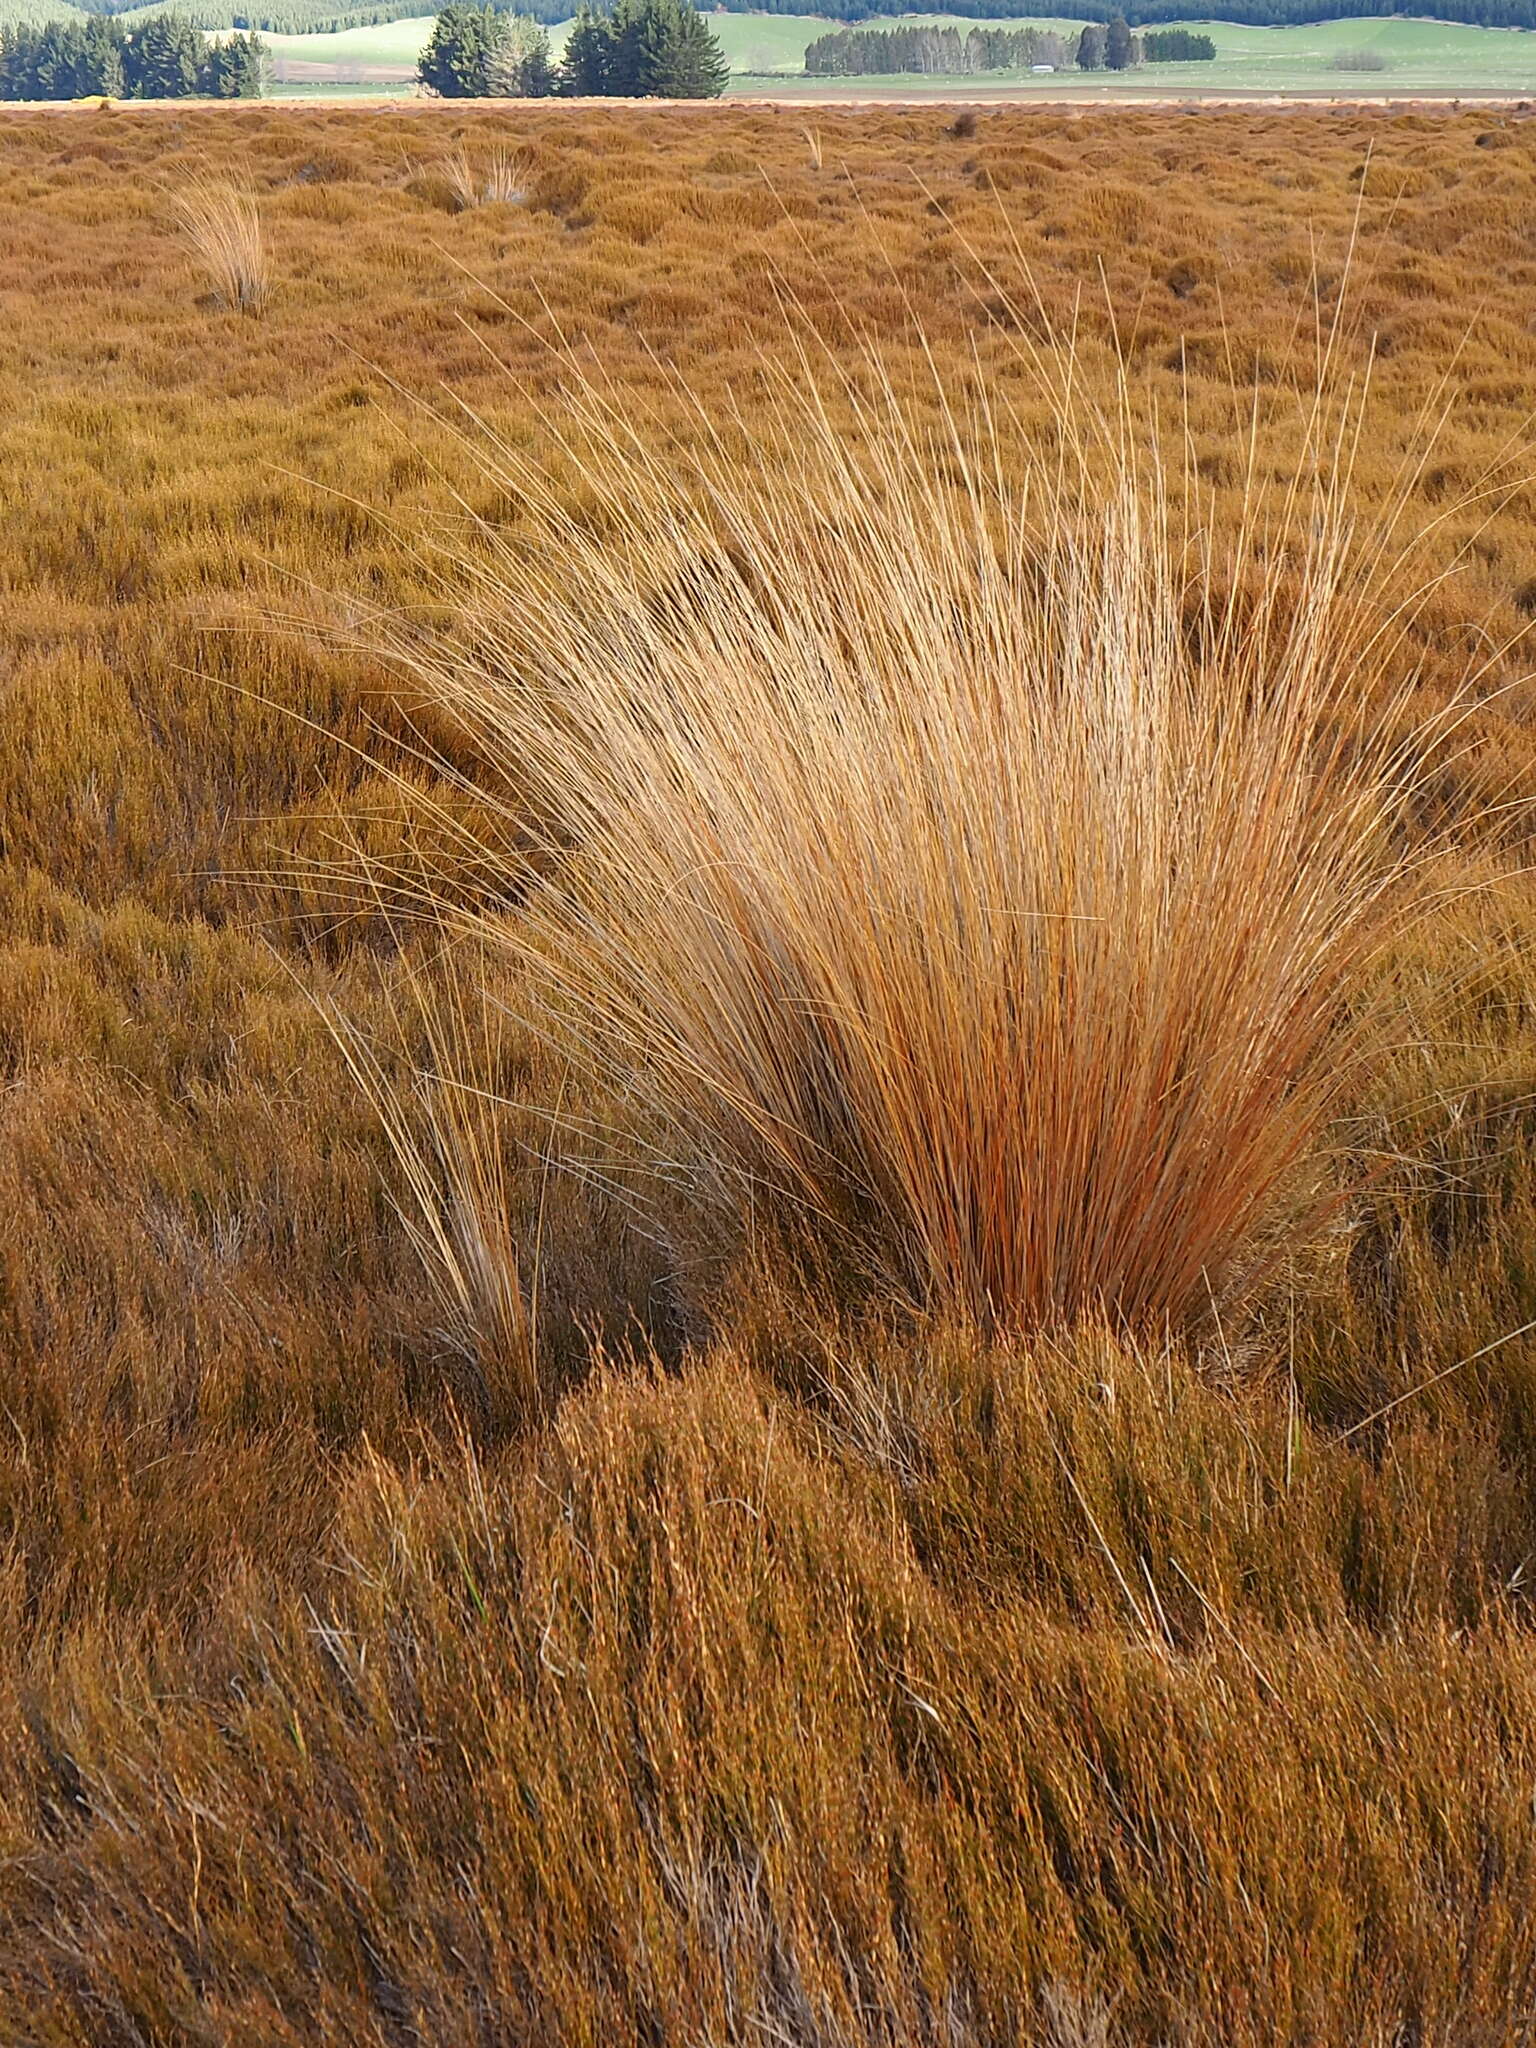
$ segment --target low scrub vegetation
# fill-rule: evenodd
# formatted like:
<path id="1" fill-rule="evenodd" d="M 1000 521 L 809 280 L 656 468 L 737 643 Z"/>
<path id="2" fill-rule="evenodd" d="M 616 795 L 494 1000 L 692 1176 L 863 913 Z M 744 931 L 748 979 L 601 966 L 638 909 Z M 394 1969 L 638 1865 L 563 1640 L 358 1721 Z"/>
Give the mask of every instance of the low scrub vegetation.
<path id="1" fill-rule="evenodd" d="M 1425 113 L 821 111 L 815 137 L 770 110 L 525 107 L 519 204 L 454 207 L 445 159 L 485 186 L 507 119 L 485 110 L 190 109 L 0 115 L 0 513 L 0 1070 L 0 1530 L 0 2033 L 24 2043 L 572 2042 L 1446 2044 L 1513 2039 L 1536 1998 L 1530 1565 L 1536 1550 L 1533 697 L 1522 640 L 1536 603 L 1524 422 L 1532 373 L 1524 125 Z M 255 202 L 269 287 L 262 319 L 233 318 L 171 203 L 201 177 Z"/>
<path id="2" fill-rule="evenodd" d="M 461 210 L 484 204 L 521 204 L 527 199 L 531 180 L 531 162 L 524 154 L 497 147 L 491 149 L 482 161 L 477 162 L 462 148 L 444 161 L 444 177 Z"/>

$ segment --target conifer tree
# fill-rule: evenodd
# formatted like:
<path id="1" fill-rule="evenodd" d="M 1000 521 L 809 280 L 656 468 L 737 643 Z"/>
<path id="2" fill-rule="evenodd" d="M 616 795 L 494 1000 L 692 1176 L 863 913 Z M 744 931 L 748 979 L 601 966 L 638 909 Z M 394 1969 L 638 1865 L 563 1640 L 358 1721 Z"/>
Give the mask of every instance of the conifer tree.
<path id="1" fill-rule="evenodd" d="M 691 0 L 680 0 L 673 10 L 675 19 L 663 60 L 651 90 L 665 97 L 694 99 L 720 96 L 729 79 L 729 65 L 722 47 Z"/>
<path id="2" fill-rule="evenodd" d="M 428 90 L 444 97 L 484 97 L 490 95 L 492 66 L 505 40 L 505 19 L 488 6 L 449 4 L 440 13 L 418 63 L 418 78 Z"/>
<path id="3" fill-rule="evenodd" d="M 582 0 L 567 39 L 559 73 L 560 88 L 570 95 L 583 97 L 602 96 L 609 92 L 613 39 L 607 18 L 596 12 Z"/>
<path id="4" fill-rule="evenodd" d="M 563 89 L 571 94 L 634 97 L 702 98 L 719 95 L 728 79 L 728 65 L 718 41 L 690 0 L 616 0 L 610 13 L 600 14 L 585 7 L 579 12 L 568 40 L 562 70 Z"/>
<path id="5" fill-rule="evenodd" d="M 499 18 L 501 31 L 499 40 L 491 52 L 487 66 L 487 90 L 492 97 L 544 97 L 554 90 L 554 75 L 547 31 L 530 16 L 504 15 Z"/>
<path id="6" fill-rule="evenodd" d="M 260 97 L 264 67 L 264 48 L 255 34 L 245 35 L 238 32 L 213 42 L 207 53 L 200 80 L 200 89 L 210 97 L 223 99 Z"/>
<path id="7" fill-rule="evenodd" d="M 124 67 L 124 37 L 116 22 L 98 14 L 87 20 L 81 33 L 79 53 L 76 62 L 76 89 L 79 96 L 123 97 L 126 90 Z"/>
<path id="8" fill-rule="evenodd" d="M 650 81 L 662 52 L 665 33 L 665 0 L 615 0 L 608 21 L 610 41 L 607 94 L 623 97 L 644 97 L 652 92 Z"/>
<path id="9" fill-rule="evenodd" d="M 126 88 L 135 97 L 148 99 L 186 97 L 196 93 L 205 58 L 203 33 L 189 21 L 178 16 L 161 14 L 149 17 L 135 30 L 125 49 Z"/>
<path id="10" fill-rule="evenodd" d="M 58 22 L 49 22 L 41 31 L 33 67 L 36 98 L 57 100 L 77 97 L 75 79 L 75 44 L 71 30 Z"/>

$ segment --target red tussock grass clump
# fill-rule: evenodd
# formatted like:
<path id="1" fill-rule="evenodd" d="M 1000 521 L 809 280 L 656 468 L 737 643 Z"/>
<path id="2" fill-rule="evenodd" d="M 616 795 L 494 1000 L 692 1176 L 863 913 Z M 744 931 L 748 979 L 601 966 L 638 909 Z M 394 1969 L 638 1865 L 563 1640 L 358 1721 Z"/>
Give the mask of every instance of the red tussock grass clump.
<path id="1" fill-rule="evenodd" d="M 269 289 L 269 274 L 257 201 L 251 185 L 208 171 L 191 177 L 173 196 L 174 211 L 201 268 L 205 271 L 221 303 L 231 311 L 257 315 L 264 309 Z"/>
<path id="2" fill-rule="evenodd" d="M 703 1244 L 798 1243 L 913 1305 L 1027 1326 L 1101 1313 L 1137 1327 L 1184 1327 L 1245 1295 L 1336 1193 L 1319 1169 L 1325 1136 L 1371 1036 L 1361 971 L 1407 914 L 1423 847 L 1403 831 L 1463 703 L 1454 691 L 1417 717 L 1416 624 L 1449 568 L 1408 576 L 1419 551 L 1355 504 L 1349 456 L 1362 427 L 1353 398 L 1298 400 L 1291 489 L 1262 504 L 1254 486 L 1229 525 L 1122 386 L 1105 414 L 1084 394 L 1068 344 L 1026 351 L 1055 408 L 1032 438 L 965 381 L 907 395 L 873 347 L 836 360 L 786 352 L 766 422 L 698 412 L 693 445 L 662 453 L 603 382 L 575 377 L 560 473 L 491 435 L 473 443 L 482 471 L 520 516 L 508 530 L 483 524 L 455 634 L 398 641 L 410 674 L 494 789 L 514 787 L 532 850 L 509 878 L 527 905 L 467 914 L 477 940 L 532 970 L 549 1029 L 645 1140 L 651 1167 L 701 1224 Z"/>

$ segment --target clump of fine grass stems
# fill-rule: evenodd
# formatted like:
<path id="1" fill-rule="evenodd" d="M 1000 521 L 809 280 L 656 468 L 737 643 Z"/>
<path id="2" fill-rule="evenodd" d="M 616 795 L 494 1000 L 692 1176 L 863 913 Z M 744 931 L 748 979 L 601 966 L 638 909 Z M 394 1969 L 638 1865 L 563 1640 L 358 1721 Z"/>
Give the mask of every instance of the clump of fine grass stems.
<path id="1" fill-rule="evenodd" d="M 405 951 L 401 997 L 389 999 L 389 1044 L 380 1046 L 330 1009 L 322 1011 L 352 1079 L 375 1113 L 395 1167 L 393 1203 L 439 1312 L 436 1342 L 469 1411 L 482 1421 L 524 1429 L 541 1418 L 549 1388 L 537 1372 L 539 1235 L 535 1230 L 528 1275 L 522 1269 L 524 1246 L 509 1158 L 505 1105 L 494 1090 L 504 1020 L 497 1004 L 486 1000 L 484 977 L 455 973 L 427 977 Z"/>
<path id="2" fill-rule="evenodd" d="M 256 196 L 249 182 L 211 172 L 197 172 L 172 195 L 177 222 L 220 302 L 228 309 L 255 316 L 265 308 L 270 288 L 269 268 Z"/>
<path id="3" fill-rule="evenodd" d="M 488 152 L 482 165 L 477 163 L 463 146 L 449 154 L 443 161 L 443 174 L 452 197 L 460 211 L 470 211 L 482 205 L 500 203 L 519 205 L 526 201 L 532 183 L 533 171 L 532 159 L 524 152 L 513 151 L 497 146 Z"/>
<path id="4" fill-rule="evenodd" d="M 1477 677 L 1426 720 L 1415 706 L 1419 624 L 1439 582 L 1398 537 L 1413 470 L 1369 519 L 1352 486 L 1360 395 L 1333 392 L 1333 336 L 1311 393 L 1299 392 L 1280 503 L 1255 485 L 1217 510 L 1187 449 L 1119 384 L 1096 406 L 1069 344 L 1017 344 L 1051 424 L 1029 441 L 984 385 L 903 384 L 874 345 L 821 354 L 807 341 L 769 365 L 774 424 L 693 413 L 688 446 L 666 452 L 594 375 L 571 375 L 564 417 L 545 423 L 581 487 L 579 511 L 549 465 L 477 427 L 475 459 L 524 516 L 461 554 L 458 628 L 394 644 L 433 708 L 522 800 L 511 823 L 529 836 L 519 912 L 457 913 L 478 943 L 512 957 L 542 991 L 537 1022 L 608 1095 L 621 1130 L 701 1252 L 763 1245 L 912 1305 L 1021 1327 L 1106 1315 L 1130 1327 L 1184 1328 L 1251 1295 L 1339 1201 L 1327 1132 L 1371 1051 L 1380 1019 L 1361 996 L 1368 962 L 1412 913 L 1423 848 L 1409 821 Z"/>

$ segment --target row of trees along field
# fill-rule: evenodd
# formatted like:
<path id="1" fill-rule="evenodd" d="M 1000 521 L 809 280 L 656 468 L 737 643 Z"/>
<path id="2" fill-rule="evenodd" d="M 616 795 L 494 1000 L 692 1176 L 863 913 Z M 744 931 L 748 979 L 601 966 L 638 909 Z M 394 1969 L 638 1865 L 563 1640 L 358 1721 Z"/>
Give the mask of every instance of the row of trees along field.
<path id="1" fill-rule="evenodd" d="M 1200 19 L 1252 26 L 1310 25 L 1329 20 L 1377 18 L 1390 9 L 1380 0 L 1201 0 L 1198 12 Z M 1106 25 L 1120 13 L 1131 27 L 1186 22 L 1195 11 L 1187 0 L 1092 0 L 1074 0 L 1069 12 L 1077 18 Z M 1476 26 L 1536 29 L 1536 0 L 1433 0 L 1432 17 L 1437 20 Z M 944 12 L 971 19 L 996 20 L 1060 19 L 1062 0 L 944 0 Z M 879 17 L 899 16 L 911 11 L 912 0 L 815 0 L 816 11 L 827 18 L 855 23 Z M 726 10 L 799 15 L 805 11 L 807 0 L 721 0 Z"/>
<path id="2" fill-rule="evenodd" d="M 1216 51 L 1210 36 L 1181 29 L 1153 32 L 1134 38 L 1125 19 L 1118 16 L 1105 25 L 1090 23 L 1074 38 L 1050 30 L 973 28 L 963 36 L 958 29 L 923 26 L 906 29 L 841 29 L 815 40 L 805 51 L 805 72 L 809 76 L 835 77 L 906 74 L 965 75 L 1026 69 L 1038 65 L 1118 70 L 1141 63 L 1213 61 Z"/>
<path id="3" fill-rule="evenodd" d="M 975 28 L 962 36 L 959 29 L 922 26 L 913 28 L 841 29 L 812 41 L 805 50 L 805 71 L 808 76 L 829 77 L 906 74 L 959 75 L 1027 68 L 1035 64 L 1067 65 L 1069 40 L 1053 30 Z"/>
<path id="4" fill-rule="evenodd" d="M 335 0 L 202 0 L 197 19 L 202 27 L 292 33 L 325 32 L 419 16 L 428 0 L 359 0 L 354 6 Z M 1383 0 L 1203 0 L 1199 12 L 1204 19 L 1254 26 L 1304 25 L 1334 19 L 1375 18 L 1383 12 Z M 1434 18 L 1442 21 L 1501 28 L 1536 29 L 1536 0 L 1434 0 Z M 1105 25 L 1120 10 L 1132 27 L 1185 20 L 1192 11 L 1187 0 L 1124 0 L 1118 11 L 1113 0 L 1074 0 L 1073 15 Z M 1060 0 L 946 0 L 946 11 L 976 20 L 1027 20 L 1038 17 L 1059 18 Z M 912 0 L 815 0 L 819 15 L 851 23 L 904 14 Z M 500 0 L 498 12 L 516 11 L 546 24 L 571 19 L 573 0 Z M 714 0 L 725 11 L 802 15 L 809 0 Z M 143 0 L 72 0 L 84 13 L 113 15 L 138 7 Z"/>
<path id="5" fill-rule="evenodd" d="M 54 21 L 41 26 L 18 25 L 0 30 L 0 100 L 68 100 L 94 96 L 154 99 L 199 96 L 226 99 L 260 96 L 265 66 L 265 48 L 254 34 L 235 33 L 211 43 L 193 23 L 176 15 L 155 15 L 126 30 L 117 19 L 95 12 L 75 23 Z"/>
<path id="6" fill-rule="evenodd" d="M 553 65 L 547 33 L 533 17 L 509 15 L 490 6 L 449 5 L 440 15 L 418 65 L 418 76 L 427 89 L 446 97 L 540 97 L 550 95 L 687 98 L 717 97 L 728 79 L 728 64 L 720 45 L 691 0 L 618 0 L 609 12 L 582 6 L 576 15 L 559 66 Z"/>

